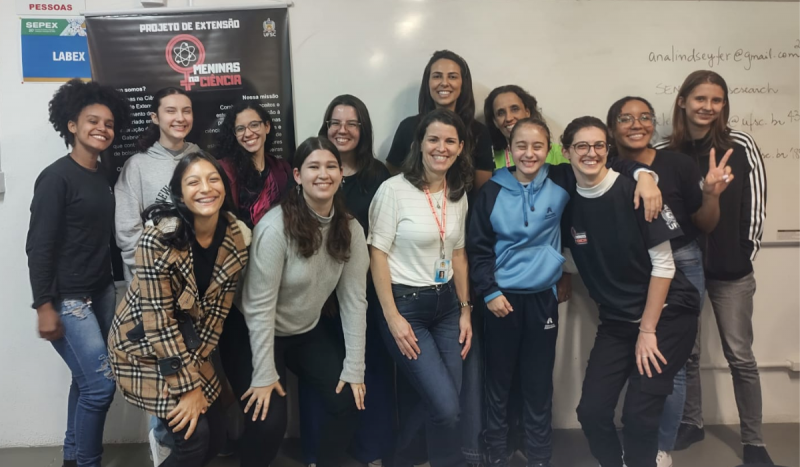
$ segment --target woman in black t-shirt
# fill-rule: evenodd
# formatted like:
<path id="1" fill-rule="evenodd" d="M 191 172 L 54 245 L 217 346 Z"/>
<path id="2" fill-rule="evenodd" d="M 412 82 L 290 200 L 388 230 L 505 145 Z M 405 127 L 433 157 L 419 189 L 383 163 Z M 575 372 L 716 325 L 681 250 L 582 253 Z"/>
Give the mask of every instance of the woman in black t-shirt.
<path id="1" fill-rule="evenodd" d="M 327 107 L 318 136 L 329 139 L 340 152 L 344 176 L 341 187 L 348 211 L 360 222 L 366 237 L 369 227 L 369 206 L 379 186 L 390 176 L 384 164 L 374 157 L 372 124 L 366 105 L 357 97 L 346 94 L 335 97 Z M 375 316 L 382 312 L 372 282 L 367 280 L 367 319 L 365 383 L 370 389 L 365 401 L 365 410 L 359 412 L 360 425 L 351 443 L 350 452 L 359 462 L 366 464 L 384 459 L 390 454 L 393 432 L 391 420 L 393 416 L 392 385 L 392 363 L 381 338 Z M 316 464 L 325 409 L 322 397 L 310 384 L 299 381 L 300 426 L 303 460 L 306 465 Z M 333 294 L 324 307 L 321 321 L 328 325 L 327 330 L 336 334 L 342 340 L 342 324 L 338 314 L 338 303 Z"/>
<path id="2" fill-rule="evenodd" d="M 565 155 L 571 162 L 577 181 L 577 196 L 572 197 L 564 221 L 571 234 L 564 237 L 564 246 L 569 248 L 592 299 L 598 303 L 601 321 L 589 360 L 577 414 L 593 454 L 603 466 L 623 466 L 623 453 L 614 424 L 614 410 L 621 390 L 628 380 L 623 417 L 624 462 L 629 466 L 653 465 L 657 454 L 659 422 L 667 395 L 672 391 L 673 378 L 689 357 L 696 332 L 700 298 L 697 290 L 674 264 L 670 240 L 684 235 L 668 206 L 664 206 L 659 217 L 648 223 L 637 209 L 631 209 L 629 201 L 634 189 L 633 183 L 605 166 L 608 150 L 608 129 L 598 118 L 583 117 L 570 122 L 561 138 Z"/>
<path id="3" fill-rule="evenodd" d="M 475 172 L 473 187 L 475 193 L 491 177 L 494 166 L 491 137 L 486 126 L 474 120 L 475 108 L 471 74 L 465 59 L 450 50 L 441 50 L 434 53 L 424 70 L 418 98 L 418 115 L 408 117 L 401 122 L 396 132 L 386 160 L 390 173 L 398 174 L 402 165 L 410 150 L 416 128 L 422 116 L 437 108 L 446 108 L 456 113 L 462 120 L 468 131 L 468 147 L 465 153 L 472 155 Z"/>
<path id="4" fill-rule="evenodd" d="M 709 233 L 716 227 L 720 215 L 719 197 L 733 179 L 730 167 L 726 166 L 730 150 L 717 165 L 714 157 L 707 175 L 703 178 L 698 166 L 688 155 L 667 150 L 653 149 L 650 143 L 655 131 L 655 113 L 651 104 L 643 98 L 629 96 L 616 101 L 608 111 L 607 122 L 612 134 L 613 153 L 620 157 L 648 165 L 659 175 L 659 184 L 665 204 L 670 208 L 683 232 L 683 236 L 670 240 L 675 264 L 698 290 L 701 302 L 705 293 L 705 283 L 701 252 L 697 239 L 700 232 Z M 673 393 L 668 397 L 662 417 L 659 438 L 659 459 L 669 464 L 682 416 L 686 392 L 686 370 L 684 366 L 675 377 Z"/>
<path id="5" fill-rule="evenodd" d="M 39 335 L 50 342 L 70 369 L 72 380 L 69 391 L 67 428 L 63 448 L 64 466 L 101 466 L 103 431 L 107 411 L 113 399 L 115 386 L 108 364 L 106 342 L 114 312 L 115 296 L 109 248 L 114 229 L 115 198 L 108 177 L 99 163 L 99 154 L 110 147 L 115 137 L 129 120 L 127 100 L 112 88 L 74 79 L 60 87 L 49 104 L 50 121 L 71 150 L 42 171 L 35 183 L 26 248 L 34 301 L 32 306 L 37 310 Z"/>

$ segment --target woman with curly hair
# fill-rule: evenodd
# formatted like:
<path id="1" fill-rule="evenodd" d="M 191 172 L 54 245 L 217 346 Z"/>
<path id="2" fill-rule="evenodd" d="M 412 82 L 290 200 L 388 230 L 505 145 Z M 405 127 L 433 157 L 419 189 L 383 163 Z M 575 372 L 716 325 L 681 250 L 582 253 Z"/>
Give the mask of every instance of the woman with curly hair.
<path id="1" fill-rule="evenodd" d="M 115 135 L 128 122 L 128 107 L 124 97 L 112 88 L 74 79 L 60 87 L 49 104 L 49 120 L 71 150 L 42 171 L 35 183 L 26 248 L 33 296 L 33 307 L 37 310 L 39 335 L 50 342 L 71 370 L 72 378 L 68 399 L 67 424 L 63 450 L 65 466 L 101 466 L 103 430 L 107 411 L 113 399 L 115 387 L 107 361 L 106 341 L 114 311 L 115 297 L 109 243 L 113 235 L 115 202 L 113 192 L 106 174 L 98 162 L 99 154 L 111 146 Z"/>
<path id="2" fill-rule="evenodd" d="M 231 196 L 234 204 L 239 211 L 239 216 L 250 228 L 254 227 L 265 213 L 282 199 L 291 175 L 291 168 L 285 160 L 273 156 L 270 152 L 274 138 L 274 130 L 270 116 L 256 101 L 239 101 L 225 114 L 218 140 L 219 148 L 217 154 L 231 184 Z"/>

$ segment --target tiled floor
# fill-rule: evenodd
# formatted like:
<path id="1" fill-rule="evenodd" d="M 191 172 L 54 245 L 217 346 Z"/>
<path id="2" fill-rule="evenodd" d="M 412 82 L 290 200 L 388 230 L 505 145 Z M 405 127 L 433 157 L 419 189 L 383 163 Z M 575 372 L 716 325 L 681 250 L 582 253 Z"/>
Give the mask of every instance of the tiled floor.
<path id="1" fill-rule="evenodd" d="M 674 467 L 733 467 L 741 464 L 738 426 L 709 426 L 706 430 L 706 439 L 684 451 L 674 453 Z M 800 454 L 798 450 L 800 435 L 800 424 L 773 424 L 764 426 L 764 437 L 767 441 L 769 451 L 776 464 L 788 467 L 800 467 Z M 554 435 L 554 466 L 559 467 L 596 467 L 597 463 L 591 456 L 583 434 L 578 430 L 557 430 Z M 43 448 L 22 448 L 0 449 L 0 467 L 60 467 L 61 463 L 60 447 L 45 447 Z M 103 465 L 107 467 L 149 467 L 148 446 L 141 444 L 107 445 Z M 278 458 L 272 467 L 303 467 L 299 460 L 299 441 L 287 439 L 282 456 Z M 238 467 L 238 460 L 234 458 L 217 458 L 208 467 Z M 524 467 L 525 461 L 519 454 L 512 463 L 512 467 Z M 358 463 L 352 462 L 348 467 L 358 467 Z"/>

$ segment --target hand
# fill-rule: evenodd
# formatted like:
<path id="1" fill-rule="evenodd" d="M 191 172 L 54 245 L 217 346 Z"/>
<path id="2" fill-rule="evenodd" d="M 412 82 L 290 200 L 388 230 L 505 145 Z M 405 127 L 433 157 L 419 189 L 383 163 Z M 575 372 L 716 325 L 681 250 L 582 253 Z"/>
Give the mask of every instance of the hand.
<path id="1" fill-rule="evenodd" d="M 652 374 L 650 364 L 651 364 L 658 374 L 663 373 L 657 360 L 661 360 L 664 365 L 668 364 L 666 360 L 658 349 L 657 344 L 656 333 L 650 333 L 640 332 L 637 340 L 635 353 L 636 357 L 636 362 L 640 375 L 647 374 L 648 378 L 652 378 Z"/>
<path id="2" fill-rule="evenodd" d="M 251 406 L 254 406 L 252 421 L 256 421 L 260 411 L 261 415 L 261 421 L 265 420 L 267 415 L 272 392 L 274 390 L 282 397 L 286 395 L 286 394 L 279 381 L 277 381 L 271 385 L 264 387 L 251 387 L 245 392 L 241 398 L 242 401 L 249 397 L 249 399 L 244 409 L 244 413 L 247 414 Z"/>
<path id="3" fill-rule="evenodd" d="M 571 274 L 567 273 L 562 273 L 562 276 L 559 280 L 556 285 L 557 289 L 557 297 L 558 303 L 562 303 L 568 300 L 570 297 L 572 289 L 571 278 Z"/>
<path id="4" fill-rule="evenodd" d="M 166 415 L 169 422 L 169 426 L 173 428 L 173 432 L 177 433 L 182 430 L 188 425 L 188 429 L 184 438 L 186 441 L 190 438 L 194 432 L 200 415 L 205 413 L 208 408 L 208 403 L 203 392 L 202 387 L 198 387 L 190 391 L 181 395 L 177 406 Z"/>
<path id="5" fill-rule="evenodd" d="M 491 300 L 487 303 L 487 307 L 497 318 L 502 318 L 513 312 L 513 308 L 504 296 L 505 295 L 499 295 Z"/>
<path id="6" fill-rule="evenodd" d="M 352 390 L 356 405 L 359 410 L 365 410 L 365 405 L 366 387 L 364 383 L 347 383 L 341 380 L 340 379 L 336 389 L 336 394 L 340 394 L 343 389 L 345 384 L 350 384 Z"/>
<path id="7" fill-rule="evenodd" d="M 459 335 L 459 343 L 463 346 L 461 353 L 462 360 L 465 360 L 471 347 L 472 332 L 471 317 L 471 311 L 462 312 L 459 321 L 460 334 Z"/>
<path id="8" fill-rule="evenodd" d="M 406 319 L 402 317 L 399 313 L 395 313 L 391 318 L 387 318 L 387 323 L 390 331 L 402 355 L 410 359 L 416 360 L 421 351 L 417 344 L 417 339 L 412 328 L 409 324 Z"/>
<path id="9" fill-rule="evenodd" d="M 731 172 L 731 167 L 727 166 L 727 162 L 734 149 L 729 149 L 725 154 L 719 164 L 716 164 L 715 149 L 711 148 L 709 156 L 709 170 L 703 182 L 703 193 L 707 195 L 718 196 L 728 187 L 734 176 Z"/>
<path id="10" fill-rule="evenodd" d="M 52 301 L 37 307 L 38 323 L 38 330 L 40 337 L 48 341 L 55 341 L 61 339 L 64 333 L 63 327 L 58 313 L 53 306 Z"/>
<path id="11" fill-rule="evenodd" d="M 639 200 L 641 197 L 645 210 L 645 221 L 650 222 L 660 214 L 662 207 L 662 200 L 661 193 L 657 186 L 655 179 L 652 174 L 644 172 L 640 172 L 639 179 L 637 183 L 634 195 L 634 205 L 635 209 L 639 209 Z"/>

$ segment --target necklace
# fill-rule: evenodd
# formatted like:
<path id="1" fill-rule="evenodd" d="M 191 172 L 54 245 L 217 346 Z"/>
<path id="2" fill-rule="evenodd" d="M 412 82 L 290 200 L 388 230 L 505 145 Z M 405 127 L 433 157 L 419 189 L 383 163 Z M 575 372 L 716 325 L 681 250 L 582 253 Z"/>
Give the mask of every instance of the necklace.
<path id="1" fill-rule="evenodd" d="M 436 207 L 437 209 L 441 209 L 441 205 L 440 203 L 444 193 L 444 190 L 442 190 L 439 194 L 438 199 L 434 193 L 434 198 L 436 202 Z"/>

